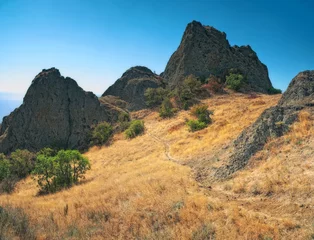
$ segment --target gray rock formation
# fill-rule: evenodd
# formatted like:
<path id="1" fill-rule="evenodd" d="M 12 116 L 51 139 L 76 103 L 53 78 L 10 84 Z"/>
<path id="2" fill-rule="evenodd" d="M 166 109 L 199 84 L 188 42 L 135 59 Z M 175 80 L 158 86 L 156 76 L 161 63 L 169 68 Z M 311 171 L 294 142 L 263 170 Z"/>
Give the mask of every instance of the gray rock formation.
<path id="1" fill-rule="evenodd" d="M 147 88 L 157 88 L 163 86 L 163 79 L 159 76 L 155 74 L 149 69 L 145 67 L 140 66 L 136 66 L 129 69 L 123 74 L 121 78 L 117 80 L 114 84 L 107 89 L 102 96 L 103 97 L 111 95 L 119 97 L 123 101 L 127 102 L 127 110 L 139 110 L 147 107 L 145 101 L 144 93 Z"/>
<path id="2" fill-rule="evenodd" d="M 222 179 L 242 168 L 246 166 L 249 160 L 257 151 L 262 150 L 264 146 L 269 138 L 279 137 L 283 135 L 288 131 L 290 126 L 297 120 L 300 110 L 307 108 L 311 112 L 313 112 L 314 90 L 314 71 L 305 71 L 298 74 L 291 82 L 287 90 L 283 95 L 277 106 L 265 110 L 255 123 L 243 131 L 234 143 L 234 148 L 227 164 L 217 169 L 214 174 L 215 178 Z"/>
<path id="3" fill-rule="evenodd" d="M 203 77 L 207 77 L 212 74 L 221 78 L 224 79 L 230 69 L 234 69 L 240 72 L 247 77 L 248 84 L 247 89 L 259 92 L 266 93 L 272 86 L 268 74 L 268 70 L 266 66 L 260 62 L 256 54 L 251 48 L 250 46 L 237 46 L 231 47 L 224 32 L 221 32 L 214 28 L 209 26 L 203 26 L 200 22 L 193 21 L 187 25 L 187 26 L 178 49 L 172 55 L 164 71 L 163 76 L 170 86 L 176 86 L 180 84 L 187 75 L 193 75 Z"/>
<path id="4" fill-rule="evenodd" d="M 62 77 L 57 69 L 53 68 L 48 70 L 44 70 L 35 77 L 24 98 L 23 104 L 8 116 L 3 119 L 3 123 L 0 127 L 0 152 L 8 153 L 17 149 L 27 149 L 32 151 L 36 151 L 44 147 L 56 147 L 76 149 L 81 149 L 86 147 L 88 143 L 88 135 L 91 130 L 91 126 L 103 121 L 107 121 L 111 122 L 116 120 L 119 112 L 119 110 L 107 104 L 101 104 L 98 99 L 93 93 L 83 91 L 72 78 Z"/>

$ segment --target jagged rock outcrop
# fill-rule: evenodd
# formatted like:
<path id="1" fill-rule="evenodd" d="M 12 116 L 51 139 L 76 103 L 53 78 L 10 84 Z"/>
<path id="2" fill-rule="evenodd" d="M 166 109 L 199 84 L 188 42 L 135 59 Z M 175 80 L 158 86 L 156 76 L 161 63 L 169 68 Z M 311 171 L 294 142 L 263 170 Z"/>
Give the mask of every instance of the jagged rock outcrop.
<path id="1" fill-rule="evenodd" d="M 187 75 L 193 75 L 203 77 L 207 77 L 212 74 L 221 78 L 224 79 L 230 69 L 234 69 L 246 76 L 248 83 L 247 90 L 251 90 L 259 92 L 266 93 L 272 86 L 271 82 L 268 75 L 268 69 L 258 58 L 256 53 L 252 50 L 250 46 L 237 46 L 231 47 L 224 32 L 221 32 L 214 28 L 209 26 L 204 26 L 199 22 L 193 21 L 187 25 L 187 26 L 178 49 L 172 55 L 164 71 L 163 76 L 170 86 L 174 87 L 180 84 Z"/>
<path id="2" fill-rule="evenodd" d="M 53 68 L 48 70 L 44 70 L 35 77 L 24 98 L 23 104 L 8 116 L 3 119 L 3 123 L 0 127 L 0 152 L 8 153 L 17 149 L 27 149 L 32 151 L 36 151 L 44 147 L 56 147 L 76 149 L 81 149 L 86 147 L 88 143 L 87 137 L 91 130 L 91 126 L 102 121 L 107 121 L 111 122 L 116 120 L 119 112 L 119 109 L 113 107 L 108 104 L 101 104 L 96 96 L 90 92 L 86 92 L 81 88 L 77 84 L 74 80 L 68 77 L 62 77 L 57 69 Z"/>
<path id="3" fill-rule="evenodd" d="M 300 110 L 307 108 L 311 112 L 313 111 L 314 91 L 314 71 L 305 71 L 300 73 L 293 79 L 285 93 L 284 93 L 277 106 L 265 110 L 255 123 L 243 131 L 234 143 L 234 148 L 227 164 L 217 169 L 214 174 L 215 178 L 222 179 L 242 168 L 246 166 L 249 160 L 257 151 L 262 150 L 264 146 L 269 138 L 278 137 L 282 136 L 288 131 L 290 126 L 297 120 Z"/>
<path id="4" fill-rule="evenodd" d="M 110 95 L 119 97 L 123 101 L 127 102 L 127 106 L 126 106 L 128 110 L 139 110 L 147 107 L 145 101 L 144 93 L 147 88 L 156 88 L 164 86 L 163 79 L 159 76 L 155 74 L 149 69 L 145 67 L 141 66 L 137 66 L 129 69 L 123 74 L 121 78 L 117 80 L 114 84 L 107 89 L 101 97 L 107 96 L 111 96 Z"/>

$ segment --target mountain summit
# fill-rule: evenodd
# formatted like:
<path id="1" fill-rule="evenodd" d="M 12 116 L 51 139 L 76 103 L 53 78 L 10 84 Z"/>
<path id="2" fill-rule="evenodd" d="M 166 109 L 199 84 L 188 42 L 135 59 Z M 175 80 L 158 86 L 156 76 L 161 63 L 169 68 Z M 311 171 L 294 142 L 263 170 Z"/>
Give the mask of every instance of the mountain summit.
<path id="1" fill-rule="evenodd" d="M 102 121 L 112 121 L 118 118 L 118 110 L 107 105 L 101 104 L 96 96 L 90 92 L 86 92 L 77 85 L 76 81 L 68 77 L 63 78 L 57 68 L 50 68 L 52 69 L 44 70 L 35 77 L 24 98 L 23 104 L 8 116 L 4 118 L 2 125 L 0 127 L 0 151 L 5 153 L 13 151 L 16 149 L 27 149 L 33 151 L 37 151 L 45 147 L 72 148 L 84 148 L 89 143 L 87 138 L 92 126 Z"/>
<path id="2" fill-rule="evenodd" d="M 231 47 L 224 32 L 221 32 L 213 27 L 207 26 L 203 26 L 200 22 L 194 21 L 187 25 L 180 44 L 178 48 L 171 57 L 164 71 L 163 76 L 171 86 L 177 86 L 182 82 L 185 76 L 192 74 L 199 77 L 207 77 L 212 74 L 224 79 L 230 70 L 231 69 L 235 70 L 243 74 L 247 78 L 249 90 L 265 93 L 272 87 L 272 85 L 268 75 L 268 68 L 258 59 L 257 55 L 250 46 L 235 46 Z"/>

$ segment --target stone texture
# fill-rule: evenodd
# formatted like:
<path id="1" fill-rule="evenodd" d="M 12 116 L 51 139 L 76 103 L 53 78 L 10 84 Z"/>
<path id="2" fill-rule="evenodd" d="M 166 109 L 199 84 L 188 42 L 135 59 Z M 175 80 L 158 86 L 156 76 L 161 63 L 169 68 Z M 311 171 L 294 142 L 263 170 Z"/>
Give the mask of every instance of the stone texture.
<path id="1" fill-rule="evenodd" d="M 140 66 L 136 66 L 129 69 L 111 86 L 106 90 L 102 96 L 103 97 L 113 95 L 111 96 L 116 96 L 127 103 L 127 110 L 139 110 L 147 107 L 145 101 L 144 93 L 147 88 L 157 88 L 163 86 L 163 79 L 159 76 L 155 74 L 149 69 L 145 67 Z"/>
<path id="2" fill-rule="evenodd" d="M 111 106 L 110 104 L 100 103 L 97 97 L 92 92 L 86 92 L 78 86 L 74 80 L 68 77 L 62 77 L 57 69 L 53 68 L 48 70 L 44 70 L 35 77 L 24 98 L 23 104 L 8 116 L 4 118 L 2 125 L 0 127 L 0 152 L 8 153 L 17 149 L 27 149 L 32 151 L 36 151 L 44 147 L 56 147 L 76 149 L 82 149 L 86 147 L 88 143 L 88 135 L 91 131 L 91 127 L 101 121 L 107 121 L 111 122 L 116 120 L 120 110 Z"/>
<path id="3" fill-rule="evenodd" d="M 233 68 L 238 70 L 247 77 L 248 85 L 246 90 L 250 90 L 265 93 L 272 87 L 268 74 L 268 69 L 258 58 L 256 53 L 252 50 L 250 46 L 237 46 L 231 47 L 224 32 L 221 32 L 214 28 L 209 26 L 203 26 L 200 22 L 193 21 L 187 25 L 187 26 L 178 49 L 172 55 L 162 75 L 169 84 L 170 86 L 174 87 L 180 84 L 186 76 L 191 74 L 197 76 L 207 77 L 212 74 L 221 78 L 224 79 L 230 68 Z"/>

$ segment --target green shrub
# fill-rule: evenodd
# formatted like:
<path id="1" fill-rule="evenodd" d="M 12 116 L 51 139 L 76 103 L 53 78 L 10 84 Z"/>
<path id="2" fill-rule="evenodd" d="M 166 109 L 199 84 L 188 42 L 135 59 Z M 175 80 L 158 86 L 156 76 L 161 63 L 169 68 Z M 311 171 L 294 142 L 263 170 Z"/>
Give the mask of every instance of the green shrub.
<path id="1" fill-rule="evenodd" d="M 129 128 L 125 131 L 125 137 L 129 139 L 134 138 L 144 132 L 144 121 L 140 120 L 135 120 L 131 121 Z"/>
<path id="2" fill-rule="evenodd" d="M 118 128 L 119 132 L 122 132 L 126 130 L 130 125 L 130 120 L 131 120 L 130 116 L 127 112 L 123 112 L 119 114 L 118 119 Z"/>
<path id="3" fill-rule="evenodd" d="M 226 78 L 226 83 L 227 87 L 236 91 L 239 91 L 241 87 L 242 87 L 245 82 L 245 80 L 244 76 L 240 74 L 230 73 Z"/>
<path id="4" fill-rule="evenodd" d="M 281 89 L 277 89 L 273 87 L 272 87 L 268 89 L 268 93 L 272 95 L 279 94 L 283 93 L 282 92 L 282 90 Z"/>
<path id="5" fill-rule="evenodd" d="M 145 99 L 147 106 L 151 107 L 160 105 L 164 99 L 168 96 L 169 92 L 168 90 L 160 87 L 158 88 L 150 88 L 146 89 L 145 94 L 144 92 Z"/>
<path id="6" fill-rule="evenodd" d="M 34 168 L 35 162 L 35 158 L 36 158 L 35 154 L 27 150 L 16 150 L 15 152 L 11 153 L 10 157 L 11 171 L 11 175 L 15 175 L 19 178 L 24 178 L 29 175 Z"/>
<path id="7" fill-rule="evenodd" d="M 193 105 L 193 102 L 197 96 L 201 91 L 201 89 L 202 83 L 195 78 L 194 76 L 190 75 L 184 80 L 183 84 L 176 88 L 173 94 L 177 99 L 178 100 L 181 107 L 182 108 L 186 110 L 191 106 Z"/>
<path id="8" fill-rule="evenodd" d="M 106 144 L 109 141 L 113 134 L 113 130 L 112 126 L 108 123 L 106 122 L 102 122 L 96 126 L 92 133 L 92 140 L 91 145 L 102 145 Z"/>
<path id="9" fill-rule="evenodd" d="M 5 207 L 0 206 L 0 239 L 30 239 L 28 240 L 36 239 L 35 232 L 31 226 L 30 227 L 28 216 L 20 209 L 7 206 Z"/>
<path id="10" fill-rule="evenodd" d="M 199 121 L 208 124 L 212 122 L 211 118 L 210 117 L 213 113 L 213 112 L 208 110 L 208 105 L 204 104 L 201 104 L 193 106 L 191 110 L 191 114 L 198 118 Z"/>
<path id="11" fill-rule="evenodd" d="M 61 150 L 54 156 L 50 154 L 38 154 L 35 167 L 33 174 L 37 177 L 37 181 L 40 188 L 40 193 L 50 193 L 55 192 L 63 188 L 67 188 L 73 185 L 78 183 L 80 179 L 84 178 L 86 171 L 90 169 L 90 164 L 87 158 L 83 157 L 77 150 Z"/>
<path id="12" fill-rule="evenodd" d="M 2 181 L 7 178 L 11 175 L 11 166 L 10 162 L 6 157 L 4 154 L 0 154 L 0 181 Z"/>
<path id="13" fill-rule="evenodd" d="M 200 130 L 205 128 L 209 125 L 204 122 L 202 122 L 198 120 L 189 120 L 187 123 L 187 124 L 192 132 Z"/>
<path id="14" fill-rule="evenodd" d="M 159 112 L 160 117 L 165 118 L 169 118 L 173 116 L 175 112 L 173 108 L 173 106 L 169 98 L 165 98 L 163 101 L 161 106 Z"/>

